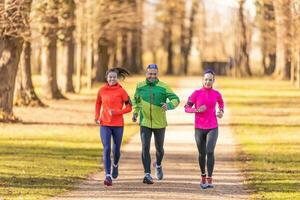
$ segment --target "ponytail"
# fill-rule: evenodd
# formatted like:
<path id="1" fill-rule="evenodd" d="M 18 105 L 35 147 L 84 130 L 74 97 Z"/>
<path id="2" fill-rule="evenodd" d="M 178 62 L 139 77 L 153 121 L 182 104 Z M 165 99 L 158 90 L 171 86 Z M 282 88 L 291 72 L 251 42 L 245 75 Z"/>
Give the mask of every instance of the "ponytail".
<path id="1" fill-rule="evenodd" d="M 122 79 L 123 81 L 125 78 L 125 77 L 130 75 L 130 72 L 127 70 L 123 68 L 119 67 L 115 67 L 113 68 L 112 68 L 108 70 L 107 69 L 106 76 L 104 77 L 108 77 L 107 76 L 110 72 L 114 72 L 117 73 L 118 78 Z"/>

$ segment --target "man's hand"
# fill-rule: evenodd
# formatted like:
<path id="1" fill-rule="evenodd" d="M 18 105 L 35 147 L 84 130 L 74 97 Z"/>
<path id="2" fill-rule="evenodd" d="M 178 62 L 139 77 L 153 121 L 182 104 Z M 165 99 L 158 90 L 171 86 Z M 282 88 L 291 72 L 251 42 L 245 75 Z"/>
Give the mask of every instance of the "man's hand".
<path id="1" fill-rule="evenodd" d="M 98 126 L 100 124 L 100 120 L 96 119 L 95 118 L 95 122 Z"/>
<path id="2" fill-rule="evenodd" d="M 204 112 L 207 108 L 205 105 L 201 105 L 197 110 L 196 108 L 196 112 L 201 113 L 199 112 Z"/>
<path id="3" fill-rule="evenodd" d="M 162 106 L 161 106 L 166 112 L 168 110 L 168 106 L 167 103 L 161 103 Z"/>
<path id="4" fill-rule="evenodd" d="M 136 113 L 134 113 L 132 117 L 132 121 L 135 122 L 137 121 L 138 114 Z"/>

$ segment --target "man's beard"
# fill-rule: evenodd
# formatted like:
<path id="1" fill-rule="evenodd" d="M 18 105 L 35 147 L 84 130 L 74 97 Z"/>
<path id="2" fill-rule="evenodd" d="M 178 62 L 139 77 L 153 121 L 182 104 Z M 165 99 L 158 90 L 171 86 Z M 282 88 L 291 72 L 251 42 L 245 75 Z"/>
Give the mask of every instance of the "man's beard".
<path id="1" fill-rule="evenodd" d="M 153 82 L 157 80 L 157 78 L 148 78 L 148 81 L 152 83 Z"/>

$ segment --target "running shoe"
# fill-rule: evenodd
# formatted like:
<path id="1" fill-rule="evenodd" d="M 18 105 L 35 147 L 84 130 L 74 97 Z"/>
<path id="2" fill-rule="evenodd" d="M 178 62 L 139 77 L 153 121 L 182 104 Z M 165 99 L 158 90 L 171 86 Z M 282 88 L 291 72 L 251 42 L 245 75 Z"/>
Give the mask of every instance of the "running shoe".
<path id="1" fill-rule="evenodd" d="M 118 176 L 119 175 L 118 170 L 118 165 L 114 165 L 113 163 L 112 172 L 112 178 L 116 179 Z"/>
<path id="2" fill-rule="evenodd" d="M 214 186 L 212 182 L 212 177 L 207 177 L 207 188 L 214 188 Z"/>
<path id="3" fill-rule="evenodd" d="M 207 188 L 206 175 L 207 174 L 203 174 L 202 176 L 201 174 L 201 179 L 200 186 L 202 189 L 206 189 Z"/>
<path id="4" fill-rule="evenodd" d="M 108 186 L 112 186 L 112 179 L 110 175 L 107 175 L 104 181 L 104 185 Z"/>
<path id="5" fill-rule="evenodd" d="M 153 165 L 155 168 L 155 173 L 158 180 L 162 180 L 163 178 L 163 172 L 161 164 L 159 167 L 155 162 Z"/>
<path id="6" fill-rule="evenodd" d="M 143 181 L 143 183 L 148 184 L 153 184 L 154 183 L 152 178 L 150 174 L 148 173 L 147 173 L 144 178 Z"/>

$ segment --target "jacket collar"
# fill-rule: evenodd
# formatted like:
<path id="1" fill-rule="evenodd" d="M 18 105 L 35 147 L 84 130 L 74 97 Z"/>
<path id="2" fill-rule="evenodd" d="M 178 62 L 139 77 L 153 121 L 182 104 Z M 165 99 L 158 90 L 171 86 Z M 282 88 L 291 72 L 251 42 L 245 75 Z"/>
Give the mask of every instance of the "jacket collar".
<path id="1" fill-rule="evenodd" d="M 146 84 L 152 86 L 156 85 L 159 81 L 159 79 L 157 79 L 153 82 L 150 82 L 147 78 L 146 80 Z"/>
<path id="2" fill-rule="evenodd" d="M 110 86 L 107 82 L 105 85 L 105 88 L 114 89 L 122 88 L 120 87 L 122 86 L 118 83 L 115 83 L 117 84 Z"/>

